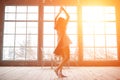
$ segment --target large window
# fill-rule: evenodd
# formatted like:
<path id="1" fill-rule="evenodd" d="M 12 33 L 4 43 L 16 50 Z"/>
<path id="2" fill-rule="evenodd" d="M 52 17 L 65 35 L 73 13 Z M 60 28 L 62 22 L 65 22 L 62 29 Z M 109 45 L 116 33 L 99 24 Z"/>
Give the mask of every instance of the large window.
<path id="1" fill-rule="evenodd" d="M 5 6 L 5 10 L 4 27 L 3 44 L 3 60 L 37 60 L 37 54 L 38 38 L 38 6 Z"/>
<path id="2" fill-rule="evenodd" d="M 55 17 L 58 13 L 60 8 L 60 6 L 44 6 L 44 26 L 43 26 L 44 28 L 43 33 L 44 31 L 43 36 L 44 34 L 43 39 L 43 53 L 44 51 L 43 55 L 43 57 L 44 55 L 43 60 L 49 60 L 51 59 L 51 55 L 53 54 L 54 49 L 57 44 L 57 35 L 55 30 L 54 29 L 54 21 Z M 73 60 L 73 57 L 76 53 L 77 54 L 76 52 L 77 48 L 77 34 L 78 36 L 77 31 L 77 7 L 73 6 L 65 6 L 64 8 L 66 9 L 70 16 L 70 18 L 69 22 L 67 26 L 67 33 L 70 38 L 72 42 L 70 49 L 71 51 L 71 60 Z M 59 16 L 66 17 L 64 16 L 66 15 L 62 14 Z M 73 56 L 72 55 L 73 53 Z"/>
<path id="3" fill-rule="evenodd" d="M 76 8 L 81 8 L 78 6 L 64 6 L 64 7 L 70 15 L 70 19 L 67 26 L 67 33 L 73 43 L 70 46 L 70 60 L 72 61 L 76 58 L 78 46 L 78 36 L 82 34 L 82 41 L 83 43 L 79 45 L 82 46 L 83 52 L 83 61 L 103 61 L 118 60 L 117 44 L 116 21 L 116 16 L 115 7 L 113 6 L 82 6 L 82 12 L 77 12 L 80 11 Z M 5 6 L 4 26 L 3 41 L 3 56 L 2 60 L 37 60 L 38 54 L 38 13 L 39 11 L 38 6 Z M 54 20 L 59 11 L 60 7 L 61 6 L 44 6 L 43 9 L 43 50 L 43 60 L 50 60 L 54 50 L 57 45 L 57 34 L 55 30 L 54 29 Z M 79 23 L 78 19 L 80 14 L 81 16 L 82 14 L 82 26 L 78 25 Z M 78 31 L 80 26 L 82 29 L 80 33 Z M 65 17 L 65 14 L 62 13 L 60 16 Z"/>
<path id="4" fill-rule="evenodd" d="M 116 29 L 116 18 L 115 7 L 111 6 L 106 7 L 96 6 L 92 7 L 88 6 L 83 6 L 82 9 L 82 22 L 83 20 L 82 24 L 83 40 L 83 56 L 84 54 L 83 59 L 86 60 L 116 60 L 118 59 L 117 50 L 117 46 Z"/>

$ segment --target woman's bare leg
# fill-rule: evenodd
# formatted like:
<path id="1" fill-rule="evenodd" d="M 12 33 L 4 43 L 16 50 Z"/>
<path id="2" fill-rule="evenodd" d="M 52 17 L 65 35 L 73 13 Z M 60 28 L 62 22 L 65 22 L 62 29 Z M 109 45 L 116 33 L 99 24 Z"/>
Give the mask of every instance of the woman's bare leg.
<path id="1" fill-rule="evenodd" d="M 62 73 L 63 66 L 69 59 L 69 55 L 70 55 L 69 51 L 69 47 L 67 47 L 65 53 L 62 57 L 62 61 L 58 66 L 55 71 L 56 71 L 57 75 L 59 75 L 59 74 L 63 76 L 64 76 Z"/>
<path id="2" fill-rule="evenodd" d="M 68 59 L 64 57 L 62 61 L 58 66 L 55 71 L 58 73 L 62 71 L 63 66 L 66 62 Z"/>

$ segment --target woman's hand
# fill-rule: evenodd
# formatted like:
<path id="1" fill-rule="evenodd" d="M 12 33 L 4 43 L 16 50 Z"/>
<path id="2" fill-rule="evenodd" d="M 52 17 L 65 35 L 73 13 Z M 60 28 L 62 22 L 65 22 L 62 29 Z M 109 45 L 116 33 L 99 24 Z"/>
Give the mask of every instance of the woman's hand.
<path id="1" fill-rule="evenodd" d="M 67 17 L 66 21 L 70 20 L 69 19 L 69 15 L 65 9 L 61 6 L 60 9 L 61 11 L 65 12 L 65 13 Z"/>
<path id="2" fill-rule="evenodd" d="M 58 12 L 62 12 L 63 8 L 64 7 L 60 7 L 60 11 Z"/>
<path id="3" fill-rule="evenodd" d="M 60 9 L 63 10 L 63 7 L 61 5 Z"/>

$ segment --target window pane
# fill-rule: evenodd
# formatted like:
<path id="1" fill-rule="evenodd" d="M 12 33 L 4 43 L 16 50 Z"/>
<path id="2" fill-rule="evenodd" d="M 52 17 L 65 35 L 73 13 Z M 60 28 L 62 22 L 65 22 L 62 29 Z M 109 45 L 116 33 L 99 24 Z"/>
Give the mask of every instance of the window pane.
<path id="1" fill-rule="evenodd" d="M 115 22 L 106 22 L 105 25 L 106 30 L 106 34 L 116 34 L 116 26 Z"/>
<path id="2" fill-rule="evenodd" d="M 77 37 L 79 36 L 75 35 L 69 35 L 69 37 L 72 43 L 70 46 L 73 47 L 77 47 Z"/>
<path id="3" fill-rule="evenodd" d="M 95 34 L 105 34 L 105 30 L 104 23 L 95 23 Z"/>
<path id="4" fill-rule="evenodd" d="M 116 35 L 107 35 L 106 38 L 106 43 L 107 47 L 117 47 L 117 44 Z"/>
<path id="5" fill-rule="evenodd" d="M 25 48 L 26 47 L 22 46 L 18 48 L 15 48 L 15 60 L 25 60 Z"/>
<path id="6" fill-rule="evenodd" d="M 3 56 L 3 60 L 13 60 L 14 58 L 14 48 L 3 48 L 3 54 L 4 52 Z"/>
<path id="7" fill-rule="evenodd" d="M 45 12 L 44 16 L 44 20 L 54 20 L 54 14 L 46 14 Z"/>
<path id="8" fill-rule="evenodd" d="M 52 55 L 54 50 L 54 48 L 50 47 L 52 48 L 44 48 L 43 51 L 44 54 L 48 54 Z"/>
<path id="9" fill-rule="evenodd" d="M 16 34 L 26 34 L 26 22 L 16 22 Z"/>
<path id="10" fill-rule="evenodd" d="M 65 8 L 68 13 L 77 13 L 77 8 L 73 6 L 66 6 Z M 70 15 L 70 17 L 71 17 L 71 16 Z"/>
<path id="11" fill-rule="evenodd" d="M 43 60 L 51 60 L 52 58 L 53 53 L 54 49 L 55 48 L 44 48 L 43 51 L 44 56 L 43 54 Z"/>
<path id="12" fill-rule="evenodd" d="M 15 34 L 15 22 L 4 22 L 4 34 L 9 34 L 7 33 L 11 34 Z"/>
<path id="13" fill-rule="evenodd" d="M 37 48 L 27 48 L 26 53 L 26 60 L 37 60 L 37 55 L 38 57 L 37 52 Z"/>
<path id="14" fill-rule="evenodd" d="M 116 19 L 115 18 L 115 14 L 105 14 L 105 20 L 108 21 L 115 21 Z"/>
<path id="15" fill-rule="evenodd" d="M 92 35 L 84 35 L 83 38 L 83 46 L 86 47 L 94 47 L 94 36 Z"/>
<path id="16" fill-rule="evenodd" d="M 27 12 L 27 6 L 17 6 L 17 12 Z"/>
<path id="17" fill-rule="evenodd" d="M 38 34 L 38 22 L 27 22 L 27 34 Z"/>
<path id="18" fill-rule="evenodd" d="M 83 31 L 82 30 L 83 34 L 94 34 L 94 30 L 93 23 L 87 22 L 83 22 L 83 23 L 82 27 L 83 25 L 82 29 Z"/>
<path id="19" fill-rule="evenodd" d="M 28 12 L 34 12 L 38 13 L 38 6 L 28 6 Z"/>
<path id="20" fill-rule="evenodd" d="M 16 39 L 15 46 L 21 46 L 21 47 L 26 45 L 26 35 L 16 35 Z"/>
<path id="21" fill-rule="evenodd" d="M 105 47 L 105 36 L 103 35 L 98 35 L 96 36 L 95 37 L 95 46 L 98 47 Z"/>
<path id="22" fill-rule="evenodd" d="M 75 53 L 77 56 L 78 52 L 78 47 L 71 47 L 70 49 L 70 53 L 74 55 Z"/>
<path id="23" fill-rule="evenodd" d="M 115 9 L 113 5 L 112 7 L 104 7 L 105 11 L 105 13 L 115 13 Z"/>
<path id="24" fill-rule="evenodd" d="M 94 60 L 94 48 L 83 48 L 84 54 L 83 58 L 85 59 L 83 60 Z"/>
<path id="25" fill-rule="evenodd" d="M 15 13 L 5 13 L 5 20 L 15 20 Z"/>
<path id="26" fill-rule="evenodd" d="M 3 46 L 14 46 L 14 35 L 4 35 Z"/>
<path id="27" fill-rule="evenodd" d="M 26 20 L 26 14 L 17 14 L 17 20 Z"/>
<path id="28" fill-rule="evenodd" d="M 5 12 L 16 12 L 16 7 L 14 6 L 5 6 Z"/>
<path id="29" fill-rule="evenodd" d="M 43 44 L 44 47 L 49 47 L 47 46 L 52 47 L 54 46 L 54 35 L 44 35 L 43 41 L 45 42 L 43 42 L 44 46 Z"/>
<path id="30" fill-rule="evenodd" d="M 77 15 L 75 14 L 69 14 L 70 16 L 70 20 L 68 21 L 76 21 L 77 19 Z"/>
<path id="31" fill-rule="evenodd" d="M 106 55 L 105 48 L 95 48 L 95 59 L 98 60 L 105 60 L 106 59 Z"/>
<path id="32" fill-rule="evenodd" d="M 28 14 L 27 19 L 28 20 L 38 20 L 38 14 Z"/>
<path id="33" fill-rule="evenodd" d="M 59 13 L 60 6 L 56 6 L 54 7 L 55 9 L 54 13 L 55 11 L 55 15 L 57 15 L 57 13 Z"/>
<path id="34" fill-rule="evenodd" d="M 76 34 L 77 35 L 78 34 L 77 27 L 77 23 L 75 22 L 69 22 L 67 26 L 67 34 Z"/>
<path id="35" fill-rule="evenodd" d="M 83 20 L 92 21 L 102 21 L 104 19 L 103 14 L 103 7 L 82 7 L 83 11 L 82 9 L 83 13 L 82 11 L 82 18 Z M 84 17 L 83 18 L 83 16 L 84 16 Z"/>
<path id="36" fill-rule="evenodd" d="M 44 22 L 44 34 L 54 34 L 55 33 L 54 30 L 55 32 L 54 27 L 54 22 Z"/>
<path id="37" fill-rule="evenodd" d="M 110 60 L 118 60 L 117 48 L 107 48 L 107 59 Z"/>
<path id="38" fill-rule="evenodd" d="M 27 46 L 37 46 L 38 44 L 38 36 L 36 35 L 27 35 L 27 44 L 26 42 Z"/>
<path id="39" fill-rule="evenodd" d="M 45 6 L 44 9 L 44 13 L 53 13 L 54 11 L 54 7 L 52 6 Z"/>

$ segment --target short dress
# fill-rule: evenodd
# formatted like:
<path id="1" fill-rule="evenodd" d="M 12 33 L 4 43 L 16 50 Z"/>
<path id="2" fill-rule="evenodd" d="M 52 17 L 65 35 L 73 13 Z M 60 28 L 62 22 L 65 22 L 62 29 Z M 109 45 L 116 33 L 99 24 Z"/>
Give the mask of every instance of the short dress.
<path id="1" fill-rule="evenodd" d="M 68 49 L 69 45 L 72 43 L 70 39 L 67 35 L 68 34 L 63 34 L 58 32 L 57 35 L 58 33 L 58 43 L 54 51 L 55 56 L 56 55 L 61 55 L 59 56 L 65 55 L 63 54 L 67 51 L 65 50 Z"/>

